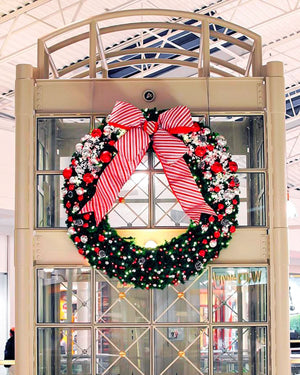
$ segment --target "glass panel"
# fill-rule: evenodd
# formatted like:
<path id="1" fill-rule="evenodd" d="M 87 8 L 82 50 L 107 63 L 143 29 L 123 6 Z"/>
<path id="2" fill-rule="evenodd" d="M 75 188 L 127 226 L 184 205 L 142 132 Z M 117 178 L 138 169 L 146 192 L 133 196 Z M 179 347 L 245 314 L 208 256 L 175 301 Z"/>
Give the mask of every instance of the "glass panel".
<path id="1" fill-rule="evenodd" d="M 265 327 L 236 327 L 234 328 L 217 328 L 213 330 L 213 375 L 219 375 L 230 374 L 234 373 L 239 374 L 252 374 L 267 375 L 267 333 Z"/>
<path id="2" fill-rule="evenodd" d="M 164 327 L 155 328 L 155 333 L 154 337 L 155 343 L 155 374 L 174 375 L 182 375 L 186 374 L 191 375 L 204 374 L 208 374 L 209 363 L 208 352 L 209 341 L 207 328 L 185 327 L 177 326 L 162 328 Z"/>
<path id="3" fill-rule="evenodd" d="M 62 204 L 62 195 L 61 188 L 63 184 L 64 179 L 62 175 L 37 175 L 37 227 L 41 228 L 50 227 L 65 227 L 66 215 L 65 210 Z"/>
<path id="4" fill-rule="evenodd" d="M 45 268 L 37 270 L 37 321 L 40 323 L 57 323 L 90 322 L 91 318 L 90 291 L 90 285 L 91 277 L 90 268 L 48 269 Z"/>
<path id="5" fill-rule="evenodd" d="M 238 176 L 240 184 L 240 199 L 239 212 L 237 218 L 240 226 L 266 226 L 266 221 L 265 186 L 265 177 L 264 173 L 239 173 Z"/>
<path id="6" fill-rule="evenodd" d="M 267 269 L 264 267 L 246 267 L 244 268 L 212 268 L 213 305 L 213 322 L 263 322 L 267 321 Z"/>
<path id="7" fill-rule="evenodd" d="M 160 322 L 176 322 L 180 323 L 187 322 L 201 322 L 208 321 L 208 273 L 206 269 L 203 274 L 197 277 L 183 285 L 171 286 L 162 290 L 154 290 L 154 301 L 155 321 Z"/>
<path id="8" fill-rule="evenodd" d="M 125 286 L 115 279 L 110 279 L 106 277 L 98 271 L 96 271 L 96 321 L 100 323 L 111 322 L 135 322 L 142 323 L 149 322 L 150 316 L 150 293 L 140 289 L 137 289 L 131 286 Z"/>
<path id="9" fill-rule="evenodd" d="M 263 116 L 228 116 L 220 117 L 210 117 L 210 125 L 212 130 L 218 132 L 226 138 L 229 147 L 229 151 L 233 156 L 233 160 L 238 163 L 239 168 L 262 168 L 265 166 L 264 155 L 264 125 Z"/>
<path id="10" fill-rule="evenodd" d="M 109 328 L 97 329 L 96 336 L 96 374 L 115 375 L 119 374 L 130 375 L 132 374 L 137 375 L 150 375 L 150 339 L 149 328 L 141 327 L 142 328 L 128 327 L 121 328 Z"/>
<path id="11" fill-rule="evenodd" d="M 139 172 L 133 174 L 129 180 L 125 184 L 119 193 L 118 199 L 108 216 L 110 221 L 115 228 L 122 227 L 147 227 L 149 222 L 148 210 L 149 204 L 149 173 Z"/>
<path id="12" fill-rule="evenodd" d="M 65 374 L 69 375 L 78 374 L 87 375 L 91 374 L 91 335 L 90 330 L 86 329 L 54 328 L 38 328 L 37 335 L 37 358 L 38 374 L 42 375 L 46 374 L 57 375 Z"/>
<path id="13" fill-rule="evenodd" d="M 166 176 L 162 173 L 155 173 L 153 176 L 153 182 L 154 200 L 153 198 L 155 224 L 153 225 L 156 227 L 167 226 L 171 227 L 176 226 L 176 227 L 180 226 L 187 227 L 191 221 L 188 217 L 184 212 L 170 188 Z"/>
<path id="14" fill-rule="evenodd" d="M 37 135 L 38 139 L 37 144 L 38 144 L 37 153 L 37 166 L 38 170 L 61 170 L 70 165 L 70 159 L 75 150 L 75 146 L 85 134 L 88 134 L 90 130 L 90 118 L 37 118 Z"/>

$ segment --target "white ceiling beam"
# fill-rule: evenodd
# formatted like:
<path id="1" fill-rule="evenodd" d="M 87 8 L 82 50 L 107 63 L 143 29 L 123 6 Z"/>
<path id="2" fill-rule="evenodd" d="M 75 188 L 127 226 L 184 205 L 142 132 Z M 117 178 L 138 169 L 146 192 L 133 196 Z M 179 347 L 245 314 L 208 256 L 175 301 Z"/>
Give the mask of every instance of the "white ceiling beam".
<path id="1" fill-rule="evenodd" d="M 292 33 L 288 35 L 285 35 L 279 38 L 274 41 L 269 42 L 267 45 L 263 45 L 263 54 L 264 54 L 277 47 L 288 42 L 290 42 L 296 40 L 300 38 L 300 30 L 296 30 L 298 31 Z"/>
<path id="2" fill-rule="evenodd" d="M 18 9 L 11 13 L 9 13 L 0 17 L 0 24 L 4 23 L 20 15 L 25 14 L 30 11 L 47 3 L 53 1 L 51 0 L 36 0 L 36 1 L 22 7 L 23 8 Z"/>
<path id="3" fill-rule="evenodd" d="M 251 26 L 249 26 L 249 29 L 253 31 L 256 29 L 257 29 L 262 26 L 264 27 L 269 24 L 275 21 L 284 19 L 284 18 L 288 17 L 293 14 L 297 14 L 300 10 L 299 4 L 300 2 L 298 2 L 296 7 L 292 10 L 291 11 L 287 9 L 286 11 L 283 11 L 283 13 L 268 19 L 264 21 L 257 24 L 255 24 Z"/>

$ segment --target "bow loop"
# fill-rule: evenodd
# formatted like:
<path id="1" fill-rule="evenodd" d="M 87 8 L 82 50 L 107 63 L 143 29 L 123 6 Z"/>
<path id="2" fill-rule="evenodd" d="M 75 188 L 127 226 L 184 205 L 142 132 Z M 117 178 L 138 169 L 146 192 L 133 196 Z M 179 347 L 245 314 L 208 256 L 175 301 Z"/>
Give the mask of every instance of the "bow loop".
<path id="1" fill-rule="evenodd" d="M 186 106 L 178 106 L 166 111 L 159 115 L 159 127 L 166 130 L 171 134 L 187 133 L 192 132 L 199 129 L 199 127 L 195 128 L 190 111 Z"/>
<path id="2" fill-rule="evenodd" d="M 140 127 L 144 123 L 145 119 L 141 111 L 137 108 L 131 104 L 126 102 L 121 101 L 117 101 L 109 117 L 109 125 L 117 127 L 128 130 L 134 127 Z"/>

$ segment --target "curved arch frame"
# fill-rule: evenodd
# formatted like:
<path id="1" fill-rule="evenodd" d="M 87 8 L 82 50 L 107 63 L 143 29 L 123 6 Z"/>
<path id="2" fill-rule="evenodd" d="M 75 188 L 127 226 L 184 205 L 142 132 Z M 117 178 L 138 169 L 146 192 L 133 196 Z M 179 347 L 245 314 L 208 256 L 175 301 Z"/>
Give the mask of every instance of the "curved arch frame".
<path id="1" fill-rule="evenodd" d="M 145 9 L 114 12 L 103 14 L 69 25 L 38 40 L 38 78 L 50 78 L 49 71 L 49 66 L 53 77 L 58 79 L 68 74 L 70 78 L 101 78 L 97 73 L 102 72 L 102 78 L 107 78 L 109 70 L 129 66 L 142 66 L 146 64 L 163 64 L 192 67 L 199 77 L 209 77 L 211 73 L 224 77 L 239 76 L 249 76 L 252 67 L 252 76 L 261 76 L 262 57 L 260 36 L 242 27 L 223 20 L 194 13 L 168 10 Z M 135 49 L 135 54 L 139 53 L 141 57 L 131 60 L 132 49 L 126 50 L 121 47 L 115 52 L 106 51 L 103 44 L 102 36 L 112 33 L 138 30 L 150 30 L 154 29 L 192 33 L 199 37 L 200 42 L 199 51 L 195 52 L 174 46 L 174 48 L 164 47 L 156 48 L 151 46 Z M 53 53 L 71 45 L 87 39 L 89 40 L 89 56 L 83 60 L 61 69 L 55 65 Z M 243 68 L 226 60 L 212 56 L 210 50 L 210 42 L 212 38 L 228 43 L 245 51 L 248 55 L 247 66 Z M 132 22 L 121 24 L 116 23 L 121 18 L 129 18 L 142 16 L 167 16 L 176 17 L 180 19 L 192 19 L 197 22 L 197 26 L 184 23 L 166 22 Z M 225 30 L 232 30 L 239 36 L 236 38 L 226 33 L 218 32 L 216 27 L 221 27 Z M 76 32 L 72 37 L 67 37 L 59 42 L 55 42 L 55 38 L 70 32 Z M 127 54 L 128 60 L 116 61 L 111 59 L 122 55 L 124 59 Z M 115 20 L 115 25 L 104 26 L 106 20 Z M 156 53 L 157 57 L 153 59 L 146 58 L 145 54 Z M 172 58 L 156 58 L 162 54 L 172 54 Z M 80 28 L 87 26 L 89 31 L 81 32 Z M 188 56 L 195 60 L 192 62 L 184 60 Z M 240 40 L 241 36 L 246 37 L 247 42 Z M 96 67 L 99 62 L 101 67 Z M 89 66 L 85 70 L 84 66 Z"/>

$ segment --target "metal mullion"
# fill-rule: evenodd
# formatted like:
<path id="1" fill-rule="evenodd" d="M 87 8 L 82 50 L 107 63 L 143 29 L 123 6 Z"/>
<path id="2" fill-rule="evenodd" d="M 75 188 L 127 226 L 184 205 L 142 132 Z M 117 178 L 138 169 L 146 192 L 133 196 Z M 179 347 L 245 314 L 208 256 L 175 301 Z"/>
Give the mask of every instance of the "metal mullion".
<path id="1" fill-rule="evenodd" d="M 247 173 L 266 173 L 268 172 L 267 168 L 239 168 L 236 173 L 236 174 Z"/>
<path id="2" fill-rule="evenodd" d="M 148 184 L 148 204 L 149 208 L 148 213 L 148 218 L 149 228 L 153 228 L 155 223 L 154 212 L 155 214 L 154 205 L 154 199 L 155 197 L 153 196 L 154 192 L 154 173 L 155 173 L 153 165 L 153 152 L 149 151 L 148 154 L 148 171 L 149 175 Z"/>
<path id="3" fill-rule="evenodd" d="M 91 324 L 89 323 L 81 323 L 75 322 L 77 323 L 37 323 L 36 326 L 38 328 L 64 328 L 81 329 L 89 329 L 91 328 Z"/>
<path id="4" fill-rule="evenodd" d="M 267 328 L 268 324 L 268 322 L 249 322 L 246 321 L 242 322 L 219 322 L 213 323 L 211 324 L 213 328 L 229 328 L 242 327 L 246 328 L 251 327 L 263 327 Z"/>
<path id="5" fill-rule="evenodd" d="M 90 292 L 91 320 L 91 341 L 92 345 L 91 352 L 91 361 L 92 361 L 91 365 L 92 375 L 96 375 L 96 333 L 95 329 L 96 313 L 96 289 L 95 285 L 96 281 L 95 270 L 94 268 L 91 268 L 91 279 L 90 277 L 91 283 Z"/>
<path id="6" fill-rule="evenodd" d="M 63 170 L 36 170 L 36 175 L 62 175 Z"/>
<path id="7" fill-rule="evenodd" d="M 208 353 L 209 359 L 208 357 L 209 369 L 209 375 L 213 375 L 213 331 L 212 327 L 213 315 L 213 298 L 212 277 L 212 268 L 210 265 L 208 268 L 208 324 L 209 346 Z"/>
<path id="8" fill-rule="evenodd" d="M 155 374 L 155 344 L 154 339 L 155 341 L 154 332 L 154 290 L 150 290 L 150 336 L 150 361 L 150 374 Z"/>
<path id="9" fill-rule="evenodd" d="M 164 322 L 158 323 L 157 321 L 155 324 L 156 327 L 161 327 L 159 328 L 166 327 L 174 327 L 174 325 L 178 326 L 179 327 L 188 327 L 206 328 L 209 326 L 209 322 L 177 322 L 173 321 L 175 322 L 162 323 Z"/>

